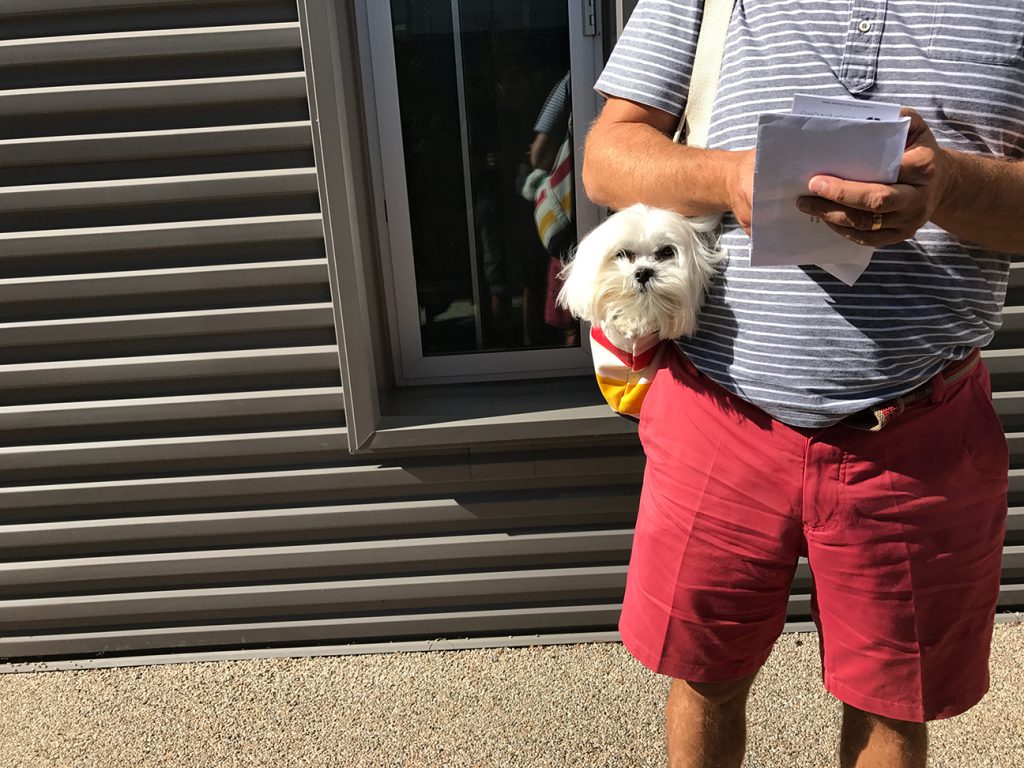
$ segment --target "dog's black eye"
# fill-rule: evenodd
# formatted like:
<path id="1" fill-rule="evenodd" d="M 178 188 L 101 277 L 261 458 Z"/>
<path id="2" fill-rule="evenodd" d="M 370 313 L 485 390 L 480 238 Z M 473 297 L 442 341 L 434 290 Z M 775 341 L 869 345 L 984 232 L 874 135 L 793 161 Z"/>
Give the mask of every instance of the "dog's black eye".
<path id="1" fill-rule="evenodd" d="M 660 261 L 674 259 L 675 257 L 675 249 L 671 246 L 667 245 L 659 248 L 655 253 L 655 258 Z"/>
<path id="2" fill-rule="evenodd" d="M 619 251 L 616 255 L 617 258 L 622 259 L 626 259 L 631 262 L 635 259 L 635 254 L 631 251 L 624 249 Z"/>

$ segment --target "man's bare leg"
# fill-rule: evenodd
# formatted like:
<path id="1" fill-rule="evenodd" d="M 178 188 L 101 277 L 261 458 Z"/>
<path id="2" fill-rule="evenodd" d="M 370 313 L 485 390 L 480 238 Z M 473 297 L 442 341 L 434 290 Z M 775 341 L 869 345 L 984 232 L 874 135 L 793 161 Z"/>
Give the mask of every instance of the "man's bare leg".
<path id="1" fill-rule="evenodd" d="M 841 768 L 925 768 L 928 742 L 926 724 L 891 719 L 868 713 L 844 703 L 840 750 Z"/>
<path id="2" fill-rule="evenodd" d="M 681 680 L 673 680 L 666 708 L 666 728 L 670 768 L 738 768 L 743 760 L 746 744 L 746 703 L 755 675 L 743 679 L 721 683 L 691 683 Z"/>

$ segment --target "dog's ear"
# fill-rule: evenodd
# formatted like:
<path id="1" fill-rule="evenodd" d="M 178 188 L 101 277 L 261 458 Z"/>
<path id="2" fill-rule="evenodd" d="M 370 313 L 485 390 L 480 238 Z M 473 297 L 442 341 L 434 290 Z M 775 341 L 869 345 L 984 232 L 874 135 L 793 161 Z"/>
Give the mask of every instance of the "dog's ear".
<path id="1" fill-rule="evenodd" d="M 556 300 L 559 305 L 565 308 L 574 316 L 587 322 L 597 322 L 595 287 L 598 275 L 607 256 L 605 249 L 606 240 L 599 226 L 580 241 L 570 261 L 566 263 L 559 275 L 564 282 Z"/>

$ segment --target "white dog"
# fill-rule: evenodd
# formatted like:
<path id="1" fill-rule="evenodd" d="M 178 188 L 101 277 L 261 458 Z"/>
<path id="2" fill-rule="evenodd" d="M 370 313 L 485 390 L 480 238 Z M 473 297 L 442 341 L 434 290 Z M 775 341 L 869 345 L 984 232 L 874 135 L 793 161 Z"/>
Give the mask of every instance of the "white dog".
<path id="1" fill-rule="evenodd" d="M 639 421 L 645 396 L 671 345 L 664 341 L 693 334 L 697 330 L 698 316 L 712 276 L 723 255 L 716 245 L 717 216 L 688 218 L 665 210 L 636 205 L 612 215 L 580 242 L 573 259 L 560 273 L 565 282 L 557 300 L 575 316 L 590 323 L 591 348 L 597 383 L 612 411 Z"/>
<path id="2" fill-rule="evenodd" d="M 697 329 L 699 311 L 703 303 L 711 277 L 723 256 L 716 246 L 714 234 L 720 219 L 716 216 L 687 217 L 665 210 L 637 204 L 614 214 L 593 230 L 579 243 L 573 259 L 561 272 L 564 284 L 556 300 L 575 316 L 601 328 L 609 335 L 631 340 L 654 336 L 662 340 L 692 335 Z"/>

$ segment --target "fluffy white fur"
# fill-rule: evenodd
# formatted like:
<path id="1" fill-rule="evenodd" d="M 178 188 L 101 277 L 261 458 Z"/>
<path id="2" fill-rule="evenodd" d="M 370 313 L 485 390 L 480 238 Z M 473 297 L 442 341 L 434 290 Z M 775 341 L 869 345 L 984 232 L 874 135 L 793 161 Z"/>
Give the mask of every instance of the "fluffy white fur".
<path id="1" fill-rule="evenodd" d="M 565 282 L 556 300 L 575 316 L 590 323 L 612 328 L 627 339 L 656 333 L 662 340 L 692 335 L 697 330 L 698 316 L 712 275 L 722 256 L 715 243 L 714 232 L 720 219 L 716 216 L 685 217 L 675 213 L 642 205 L 635 205 L 614 214 L 588 234 L 578 245 L 574 257 L 560 273 Z M 666 256 L 665 245 L 672 248 L 671 257 Z"/>

